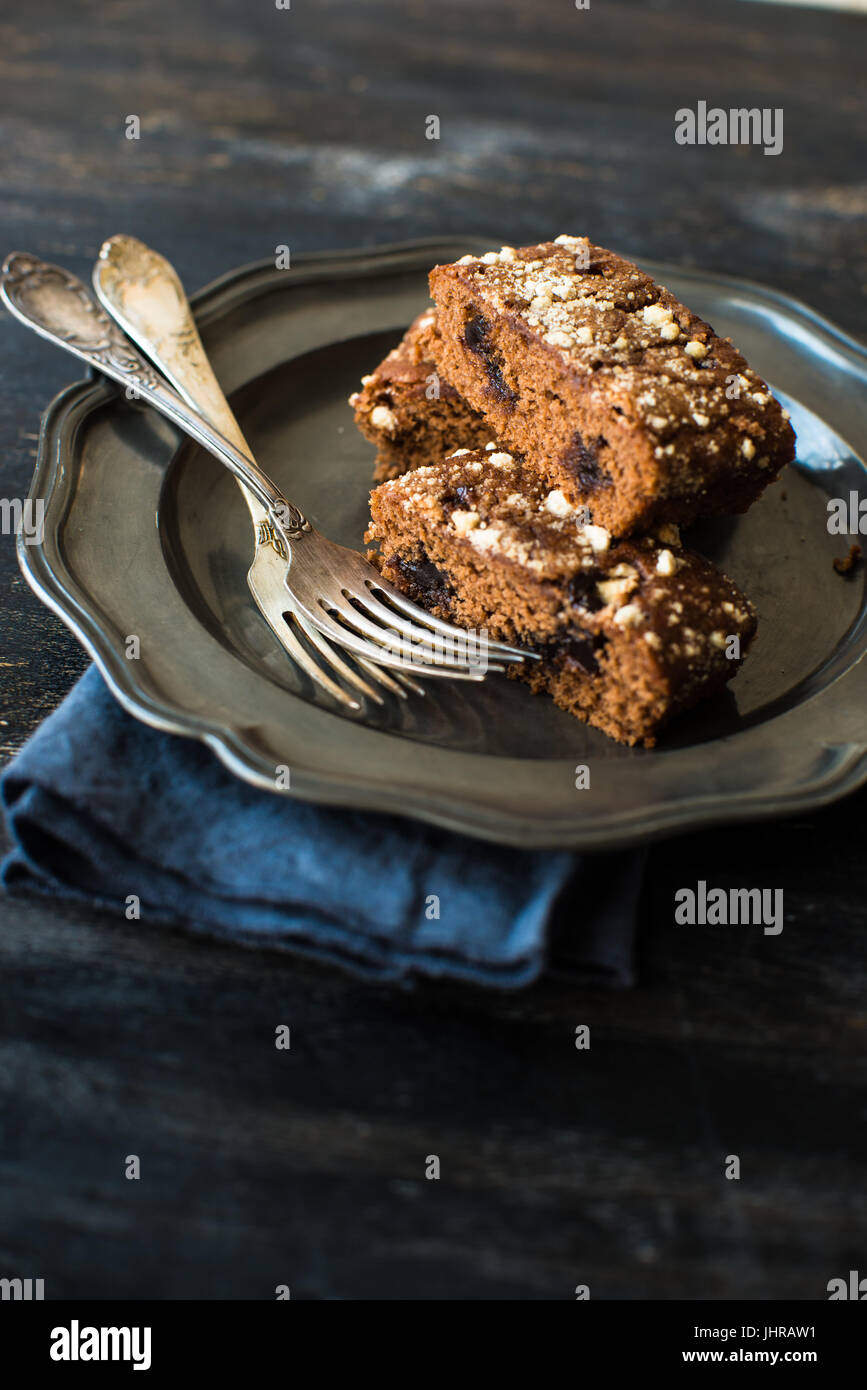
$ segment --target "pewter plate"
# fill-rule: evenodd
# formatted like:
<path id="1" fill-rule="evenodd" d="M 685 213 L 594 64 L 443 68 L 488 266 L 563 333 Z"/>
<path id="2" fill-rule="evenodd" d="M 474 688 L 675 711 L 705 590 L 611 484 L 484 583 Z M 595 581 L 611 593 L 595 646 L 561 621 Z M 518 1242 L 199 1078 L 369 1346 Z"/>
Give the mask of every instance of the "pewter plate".
<path id="1" fill-rule="evenodd" d="M 745 517 L 702 524 L 689 537 L 749 593 L 760 611 L 759 639 L 730 690 L 680 719 L 653 750 L 627 750 L 579 723 L 518 683 L 496 675 L 479 687 L 430 680 L 428 695 L 349 716 L 337 712 L 276 648 L 245 587 L 252 542 L 247 511 L 234 483 L 215 461 L 100 377 L 75 383 L 54 400 L 44 418 L 32 495 L 46 500 L 44 543 L 18 547 L 29 583 L 79 637 L 125 708 L 150 725 L 204 740 L 234 773 L 273 792 L 277 767 L 290 767 L 289 796 L 398 813 L 518 846 L 614 847 L 700 824 L 762 818 L 831 802 L 867 780 L 867 634 L 864 567 L 845 580 L 831 566 L 850 541 L 827 530 L 827 499 L 865 490 L 867 351 L 799 303 L 761 288 L 692 270 L 645 263 L 648 270 L 743 350 L 751 362 L 787 398 L 799 436 L 799 460 Z M 347 545 L 362 546 L 373 451 L 354 428 L 346 398 L 427 302 L 426 273 L 432 264 L 487 247 L 475 238 L 294 258 L 291 271 L 260 263 L 226 276 L 196 296 L 194 307 L 210 357 L 262 465 L 326 534 Z M 590 789 L 575 790 L 575 767 L 590 767 Z M 140 637 L 140 659 L 126 659 L 126 637 Z"/>

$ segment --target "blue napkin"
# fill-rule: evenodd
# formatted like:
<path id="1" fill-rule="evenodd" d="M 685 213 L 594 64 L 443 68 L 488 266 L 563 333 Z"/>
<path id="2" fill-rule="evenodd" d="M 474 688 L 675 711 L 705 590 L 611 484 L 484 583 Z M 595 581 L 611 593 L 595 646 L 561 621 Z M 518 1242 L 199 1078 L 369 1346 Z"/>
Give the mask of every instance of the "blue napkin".
<path id="1" fill-rule="evenodd" d="M 246 944 L 296 950 L 383 980 L 404 981 L 416 973 L 511 988 L 532 982 L 545 966 L 547 941 L 560 910 L 559 935 L 568 937 L 570 966 L 623 986 L 632 982 L 632 946 L 641 856 L 609 855 L 579 858 L 563 852 L 528 852 L 494 846 L 401 818 L 312 805 L 255 789 L 233 777 L 203 744 L 150 729 L 130 716 L 116 702 L 93 666 L 3 773 L 0 788 L 14 845 L 0 872 L 9 893 L 37 892 L 83 900 L 132 921 L 176 924 Z"/>

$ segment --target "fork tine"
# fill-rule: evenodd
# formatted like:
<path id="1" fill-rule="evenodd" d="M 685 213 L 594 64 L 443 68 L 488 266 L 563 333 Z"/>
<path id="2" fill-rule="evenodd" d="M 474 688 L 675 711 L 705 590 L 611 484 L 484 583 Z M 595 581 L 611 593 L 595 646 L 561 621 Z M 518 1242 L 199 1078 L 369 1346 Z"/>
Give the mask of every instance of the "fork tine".
<path id="1" fill-rule="evenodd" d="M 436 675 L 475 680 L 484 679 L 486 672 L 480 663 L 451 660 L 436 650 L 431 631 L 420 626 L 414 636 L 417 643 L 415 650 L 410 650 L 408 641 L 393 630 L 391 634 L 352 607 L 342 596 L 345 589 L 363 599 L 367 596 L 366 584 L 369 577 L 378 578 L 377 573 L 363 556 L 331 541 L 312 527 L 291 541 L 291 559 L 283 579 L 292 610 L 299 610 L 334 643 L 381 666 L 403 670 L 426 678 Z M 502 670 L 488 663 L 487 670 Z"/>
<path id="2" fill-rule="evenodd" d="M 342 622 L 376 642 L 382 643 L 387 650 L 394 650 L 405 660 L 417 659 L 425 663 L 425 669 L 429 669 L 426 659 L 430 658 L 434 666 L 450 670 L 479 669 L 471 661 L 442 654 L 442 643 L 438 644 L 421 629 L 410 629 L 406 635 L 397 628 L 386 628 L 372 621 L 353 604 L 344 600 L 343 607 L 335 603 L 331 604 L 332 611 L 337 613 Z M 486 670 L 503 671 L 503 666 L 486 664 Z"/>
<path id="3" fill-rule="evenodd" d="M 290 656 L 315 683 L 323 688 L 344 707 L 357 711 L 361 709 L 361 703 L 350 695 L 331 679 L 311 657 L 296 636 L 288 623 L 283 623 L 284 631 L 280 633 L 275 633 Z"/>
<path id="4" fill-rule="evenodd" d="M 334 650 L 323 634 L 301 614 L 289 610 L 285 616 L 296 622 L 306 638 L 317 650 L 328 664 L 346 683 L 380 705 L 385 703 L 376 689 L 350 668 Z"/>
<path id="5" fill-rule="evenodd" d="M 393 584 L 380 578 L 378 579 L 365 579 L 365 585 L 371 592 L 379 589 L 385 594 L 389 601 L 420 624 L 425 624 L 440 633 L 454 637 L 461 635 L 466 637 L 465 631 L 433 615 L 408 599 Z M 499 660 L 512 659 L 539 659 L 537 653 L 496 641 L 488 641 L 487 650 Z"/>
<path id="6" fill-rule="evenodd" d="M 258 610 L 289 655 L 315 683 L 319 684 L 343 706 L 353 709 L 362 708 L 356 700 L 348 699 L 342 687 L 332 682 L 326 673 L 330 669 L 352 689 L 377 701 L 377 693 L 351 671 L 311 623 L 305 628 L 305 620 L 290 605 L 283 581 L 282 567 L 269 558 L 270 552 L 258 546 L 255 557 L 247 575 L 247 583 Z M 316 650 L 315 658 L 299 638 L 299 631 Z"/>
<path id="7" fill-rule="evenodd" d="M 385 703 L 377 692 L 363 680 L 338 656 L 325 636 L 301 614 L 296 613 L 292 615 L 310 642 L 315 645 L 329 663 L 337 670 L 341 677 L 381 705 Z M 371 679 L 384 689 L 404 700 L 408 698 L 408 691 L 422 696 L 426 694 L 423 686 L 398 671 L 392 676 L 386 670 L 363 657 L 356 655 L 355 660 Z"/>
<path id="8" fill-rule="evenodd" d="M 420 616 L 415 623 L 405 619 L 374 596 L 372 588 L 367 585 L 368 591 L 364 596 L 356 594 L 350 596 L 361 605 L 366 613 L 387 623 L 398 633 L 417 642 L 419 631 L 424 635 L 424 640 L 432 645 L 435 651 L 441 651 L 445 644 L 435 638 L 441 634 L 452 647 L 457 646 L 458 651 L 471 652 L 475 650 L 484 650 L 486 658 L 497 644 L 479 641 L 467 631 L 444 623 L 429 630 L 437 636 L 429 636 L 424 625 L 425 618 Z M 520 664 L 523 660 L 523 655 L 514 649 L 504 648 L 494 654 L 496 660 Z"/>
<path id="9" fill-rule="evenodd" d="M 408 672 L 421 677 L 442 677 L 476 681 L 484 679 L 486 671 L 472 666 L 427 659 L 423 651 L 398 636 L 385 641 L 383 645 L 371 646 L 376 655 L 369 658 L 361 658 L 377 665 L 386 665 L 398 675 Z M 343 643 L 348 646 L 354 637 L 360 643 L 365 643 L 364 630 L 368 627 L 373 635 L 381 630 L 385 639 L 386 633 L 375 624 L 367 624 L 354 616 L 345 619 L 338 613 L 336 621 L 343 631 Z M 505 668 L 489 665 L 485 670 L 501 672 Z M 358 629 L 354 631 L 350 624 L 358 621 Z"/>
<path id="10" fill-rule="evenodd" d="M 300 607 L 305 617 L 327 637 L 349 651 L 370 661 L 374 664 L 398 671 L 403 675 L 430 677 L 443 677 L 476 681 L 484 680 L 484 672 L 459 666 L 418 664 L 410 661 L 388 649 L 361 637 L 349 627 L 342 626 L 333 619 L 323 606 L 314 614 L 295 593 L 294 598 L 296 606 Z M 376 629 L 377 633 L 385 635 L 382 629 Z"/>
<path id="11" fill-rule="evenodd" d="M 355 658 L 358 663 L 372 678 L 380 683 L 392 693 L 405 700 L 410 691 L 421 696 L 426 693 L 424 689 L 418 682 L 404 678 L 400 672 L 396 671 L 391 675 L 382 667 L 377 668 L 373 663 L 359 656 Z"/>
<path id="12" fill-rule="evenodd" d="M 424 686 L 418 681 L 414 679 L 406 673 L 406 668 L 394 669 L 393 676 L 395 680 L 405 687 L 407 691 L 423 697 L 427 692 Z"/>
<path id="13" fill-rule="evenodd" d="M 387 626 L 374 622 L 365 607 L 366 598 L 344 588 L 338 597 L 331 595 L 320 599 L 320 604 L 326 607 L 344 623 L 375 642 L 397 650 L 404 659 L 416 657 L 426 664 L 429 658 L 435 665 L 475 669 L 478 664 L 465 655 L 461 656 L 443 649 L 443 643 L 434 632 L 424 627 L 405 624 L 401 618 L 396 625 L 392 620 L 393 615 L 387 607 L 373 600 L 371 606 L 376 617 L 381 614 Z M 490 666 L 488 669 L 502 670 L 502 667 Z M 465 641 L 463 650 L 468 650 Z M 378 605 L 378 614 L 374 605 Z"/>

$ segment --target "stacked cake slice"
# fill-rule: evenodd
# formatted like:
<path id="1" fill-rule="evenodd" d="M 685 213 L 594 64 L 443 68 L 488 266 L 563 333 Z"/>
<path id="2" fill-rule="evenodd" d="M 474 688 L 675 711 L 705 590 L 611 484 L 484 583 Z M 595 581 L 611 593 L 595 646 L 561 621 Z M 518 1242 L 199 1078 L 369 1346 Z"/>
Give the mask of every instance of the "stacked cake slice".
<path id="1" fill-rule="evenodd" d="M 634 265 L 582 238 L 558 237 L 556 241 L 517 250 L 510 247 L 433 269 L 429 280 L 436 307 L 418 318 L 398 346 L 351 397 L 360 429 L 378 445 L 376 477 L 389 479 L 372 493 L 369 539 L 379 546 L 373 557 L 393 583 L 443 617 L 534 648 L 540 659 L 523 677 L 566 709 L 623 742 L 651 745 L 668 717 L 723 686 L 735 674 L 756 628 L 750 602 L 706 560 L 681 548 L 677 527 L 700 516 L 745 511 L 794 455 L 794 436 L 784 411 L 735 348 Z"/>

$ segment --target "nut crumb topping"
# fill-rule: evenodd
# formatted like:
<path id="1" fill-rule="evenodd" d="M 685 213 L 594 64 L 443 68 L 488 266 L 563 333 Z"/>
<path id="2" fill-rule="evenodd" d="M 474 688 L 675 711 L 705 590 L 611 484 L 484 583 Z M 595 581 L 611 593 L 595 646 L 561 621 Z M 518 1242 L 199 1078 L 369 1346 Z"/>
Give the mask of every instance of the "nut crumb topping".
<path id="1" fill-rule="evenodd" d="M 382 429 L 388 433 L 392 434 L 396 431 L 398 422 L 392 410 L 383 405 L 376 405 L 370 412 L 370 422 L 373 427 L 377 429 Z"/>
<path id="2" fill-rule="evenodd" d="M 463 511 L 458 510 L 451 513 L 451 522 L 459 534 L 464 534 L 478 527 L 481 521 L 480 514 L 476 511 L 469 510 Z"/>
<path id="3" fill-rule="evenodd" d="M 611 577 L 597 582 L 596 588 L 599 596 L 605 605 L 613 604 L 619 607 L 634 592 L 638 585 L 639 579 L 638 572 L 632 566 L 624 564 L 615 566 L 609 573 Z"/>
<path id="4" fill-rule="evenodd" d="M 502 450 L 493 464 L 490 451 L 460 449 L 439 464 L 416 470 L 381 485 L 373 494 L 370 538 L 377 541 L 383 556 L 404 554 L 411 567 L 420 542 L 428 558 L 449 580 L 457 594 L 496 608 L 495 627 L 514 613 L 533 628 L 517 626 L 510 636 L 524 642 L 528 630 L 546 662 L 567 679 L 592 680 L 599 671 L 586 670 L 571 652 L 594 651 L 603 673 L 632 647 L 646 653 L 670 692 L 694 689 L 735 669 L 726 659 L 727 632 L 750 638 L 755 615 L 734 586 L 699 556 L 680 550 L 677 527 L 660 526 L 660 540 L 647 536 L 615 541 L 603 526 L 575 524 L 575 508 L 562 506 L 562 494 L 545 486 L 536 470 Z M 404 538 L 394 550 L 395 534 Z M 497 634 L 509 641 L 509 630 Z"/>
<path id="5" fill-rule="evenodd" d="M 656 534 L 659 541 L 666 545 L 680 547 L 680 532 L 678 526 L 671 523 L 664 523 L 657 528 Z"/>
<path id="6" fill-rule="evenodd" d="M 588 524 L 583 527 L 582 532 L 594 552 L 600 553 L 605 551 L 609 548 L 611 541 L 611 535 L 605 528 L 592 524 Z"/>
<path id="7" fill-rule="evenodd" d="M 547 510 L 557 516 L 566 516 L 573 515 L 578 510 L 565 496 L 561 490 L 556 489 L 547 494 L 543 504 Z"/>
<path id="8" fill-rule="evenodd" d="M 625 627 L 634 627 L 646 620 L 643 610 L 637 605 L 633 603 L 629 603 L 620 608 L 615 612 L 613 620 L 618 626 Z"/>
<path id="9" fill-rule="evenodd" d="M 675 574 L 678 568 L 678 561 L 671 550 L 667 549 L 661 551 L 657 557 L 656 568 L 656 573 L 666 576 L 670 576 Z"/>
<path id="10" fill-rule="evenodd" d="M 583 237 L 560 234 L 554 241 L 517 249 L 510 247 L 457 261 L 461 280 L 472 293 L 473 301 L 511 319 L 521 319 L 549 348 L 558 351 L 572 371 L 593 377 L 593 389 L 605 393 L 614 388 L 618 402 L 629 401 L 629 419 L 663 440 L 650 439 L 656 457 L 665 461 L 664 477 L 682 473 L 696 454 L 730 457 L 734 448 L 749 463 L 758 455 L 769 457 L 768 447 L 780 433 L 780 409 L 765 385 L 734 348 L 637 267 Z M 733 414 L 741 426 L 748 421 L 751 450 L 731 439 Z M 739 381 L 739 397 L 729 402 L 726 386 L 734 377 Z M 695 431 L 707 431 L 707 438 L 697 442 Z"/>

